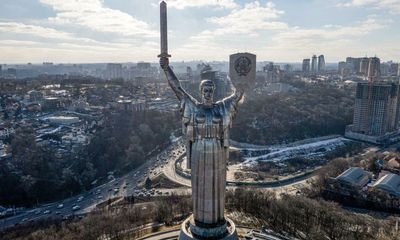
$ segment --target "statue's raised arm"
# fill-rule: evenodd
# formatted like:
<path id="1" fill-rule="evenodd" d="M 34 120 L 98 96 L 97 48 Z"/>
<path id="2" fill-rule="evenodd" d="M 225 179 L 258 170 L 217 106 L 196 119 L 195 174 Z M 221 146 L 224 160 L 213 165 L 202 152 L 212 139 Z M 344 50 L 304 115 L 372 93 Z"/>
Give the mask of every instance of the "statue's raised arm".
<path id="1" fill-rule="evenodd" d="M 168 82 L 171 88 L 174 92 L 179 100 L 179 101 L 183 101 L 182 100 L 185 96 L 192 100 L 195 99 L 190 95 L 182 88 L 180 83 L 178 79 L 173 71 L 169 65 L 169 59 L 166 57 L 161 57 L 160 60 L 160 65 L 164 72 L 166 76 Z"/>

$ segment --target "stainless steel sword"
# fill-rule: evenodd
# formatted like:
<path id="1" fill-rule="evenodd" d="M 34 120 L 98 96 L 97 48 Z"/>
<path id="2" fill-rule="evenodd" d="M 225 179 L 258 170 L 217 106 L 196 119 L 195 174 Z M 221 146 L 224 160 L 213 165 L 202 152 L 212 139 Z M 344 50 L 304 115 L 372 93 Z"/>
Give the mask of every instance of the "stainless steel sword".
<path id="1" fill-rule="evenodd" d="M 167 5 L 165 1 L 162 1 L 160 4 L 160 37 L 161 47 L 161 51 L 160 55 L 157 56 L 159 57 L 170 57 L 172 56 L 168 54 L 168 38 L 167 19 Z"/>

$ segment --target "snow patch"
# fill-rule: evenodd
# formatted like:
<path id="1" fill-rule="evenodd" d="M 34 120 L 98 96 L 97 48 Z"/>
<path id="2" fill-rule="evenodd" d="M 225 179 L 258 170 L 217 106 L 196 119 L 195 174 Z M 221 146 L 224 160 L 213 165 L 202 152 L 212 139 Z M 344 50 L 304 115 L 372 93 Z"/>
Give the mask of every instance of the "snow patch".
<path id="1" fill-rule="evenodd" d="M 347 141 L 349 140 L 342 137 L 337 137 L 335 138 L 320 140 L 320 139 L 314 142 L 310 142 L 293 146 L 294 145 L 286 146 L 276 146 L 266 147 L 262 150 L 250 149 L 242 149 L 242 151 L 247 152 L 247 156 L 242 164 L 242 165 L 247 166 L 251 166 L 256 164 L 259 162 L 277 162 L 286 160 L 291 158 L 298 157 L 313 157 L 322 156 L 329 152 L 333 151 L 339 147 L 344 146 Z"/>

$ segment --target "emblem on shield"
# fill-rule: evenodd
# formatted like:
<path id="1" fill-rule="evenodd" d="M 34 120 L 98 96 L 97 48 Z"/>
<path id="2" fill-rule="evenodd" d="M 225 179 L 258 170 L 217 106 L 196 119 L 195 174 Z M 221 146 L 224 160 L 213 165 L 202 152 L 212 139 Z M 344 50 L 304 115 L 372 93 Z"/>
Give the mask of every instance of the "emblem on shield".
<path id="1" fill-rule="evenodd" d="M 234 64 L 235 71 L 237 72 L 239 76 L 245 76 L 251 71 L 252 65 L 251 61 L 248 57 L 242 56 L 237 59 Z"/>

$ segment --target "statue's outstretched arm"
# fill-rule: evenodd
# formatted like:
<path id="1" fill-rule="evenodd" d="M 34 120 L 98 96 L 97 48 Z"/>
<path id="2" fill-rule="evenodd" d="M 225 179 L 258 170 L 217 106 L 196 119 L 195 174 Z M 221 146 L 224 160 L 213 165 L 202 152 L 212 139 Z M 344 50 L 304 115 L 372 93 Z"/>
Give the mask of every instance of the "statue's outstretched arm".
<path id="1" fill-rule="evenodd" d="M 193 98 L 182 88 L 180 83 L 178 79 L 173 71 L 169 65 L 169 59 L 167 58 L 161 58 L 160 61 L 160 65 L 162 69 L 163 69 L 166 76 L 168 82 L 170 86 L 176 95 L 180 102 L 184 97 L 184 96 L 188 96 L 190 100 L 191 99 Z"/>

